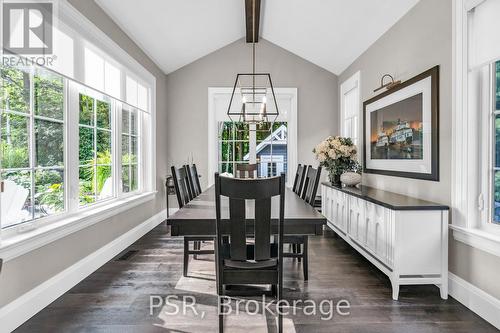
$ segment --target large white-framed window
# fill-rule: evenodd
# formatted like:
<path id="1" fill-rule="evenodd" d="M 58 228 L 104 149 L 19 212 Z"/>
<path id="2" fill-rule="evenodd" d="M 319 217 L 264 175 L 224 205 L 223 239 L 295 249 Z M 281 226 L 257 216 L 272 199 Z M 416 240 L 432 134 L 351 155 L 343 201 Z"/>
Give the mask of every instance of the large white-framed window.
<path id="1" fill-rule="evenodd" d="M 500 256 L 500 147 L 496 141 L 500 142 L 500 93 L 498 89 L 500 77 L 500 37 L 497 32 L 498 28 L 496 13 L 500 12 L 500 2 L 495 0 L 458 0 L 454 2 L 454 54 L 453 107 L 454 113 L 452 131 L 453 158 L 452 163 L 452 228 L 455 239 L 493 254 Z"/>
<path id="2" fill-rule="evenodd" d="M 26 66 L 0 66 L 2 94 L 0 98 L 0 141 L 1 179 L 3 183 L 3 191 L 0 195 L 1 201 L 1 229 L 18 227 L 17 231 L 26 229 L 23 223 L 30 222 L 30 228 L 37 227 L 36 222 L 45 218 L 68 213 L 74 213 L 83 209 L 91 210 L 93 205 L 128 195 L 150 190 L 144 186 L 143 177 L 146 163 L 141 146 L 145 122 L 151 124 L 149 111 L 134 106 L 36 65 Z M 78 204 L 73 203 L 76 197 Z M 70 174 L 65 173 L 69 168 Z"/>
<path id="3" fill-rule="evenodd" d="M 359 71 L 341 84 L 340 89 L 341 107 L 340 114 L 340 130 L 341 136 L 351 138 L 354 144 L 357 145 L 360 143 L 359 137 L 360 129 L 360 78 L 360 73 Z"/>
<path id="4" fill-rule="evenodd" d="M 54 59 L 43 66 L 31 63 L 21 56 L 15 56 L 15 66 L 2 60 L 0 92 L 0 180 L 2 184 L 0 194 L 0 256 L 7 260 L 111 216 L 125 209 L 154 198 L 156 187 L 155 160 L 155 77 L 145 69 L 68 3 L 64 0 L 59 2 L 57 23 L 54 28 Z"/>

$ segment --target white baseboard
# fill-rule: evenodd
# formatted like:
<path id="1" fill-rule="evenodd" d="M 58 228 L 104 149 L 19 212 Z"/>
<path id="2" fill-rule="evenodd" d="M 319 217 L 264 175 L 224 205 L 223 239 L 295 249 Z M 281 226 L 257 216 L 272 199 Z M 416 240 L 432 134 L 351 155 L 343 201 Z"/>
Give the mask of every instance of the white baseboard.
<path id="1" fill-rule="evenodd" d="M 458 301 L 500 330 L 500 300 L 473 285 L 454 274 L 449 271 L 449 294 Z"/>
<path id="2" fill-rule="evenodd" d="M 104 246 L 31 290 L 0 309 L 0 333 L 11 332 L 63 294 L 117 255 L 144 235 L 166 219 L 166 209 L 150 218 Z"/>

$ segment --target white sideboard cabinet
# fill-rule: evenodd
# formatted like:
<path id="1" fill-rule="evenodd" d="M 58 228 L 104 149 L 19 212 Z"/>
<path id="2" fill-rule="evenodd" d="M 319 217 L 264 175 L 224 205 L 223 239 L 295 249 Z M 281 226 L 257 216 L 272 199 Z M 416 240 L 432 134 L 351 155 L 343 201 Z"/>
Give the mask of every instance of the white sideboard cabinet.
<path id="1" fill-rule="evenodd" d="M 373 264 L 388 276 L 392 285 L 392 296 L 394 300 L 398 299 L 400 285 L 429 284 L 437 285 L 440 289 L 441 298 L 446 299 L 448 295 L 448 217 L 449 207 L 442 205 L 364 186 L 356 187 L 337 187 L 324 182 L 321 187 L 322 203 L 322 213 L 327 219 L 327 226 L 336 233 Z"/>

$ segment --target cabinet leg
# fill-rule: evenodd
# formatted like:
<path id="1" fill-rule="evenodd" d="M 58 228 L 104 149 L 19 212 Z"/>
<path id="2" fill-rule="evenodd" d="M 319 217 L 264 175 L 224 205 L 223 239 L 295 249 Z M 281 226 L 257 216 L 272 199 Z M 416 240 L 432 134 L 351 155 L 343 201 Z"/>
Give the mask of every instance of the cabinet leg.
<path id="1" fill-rule="evenodd" d="M 446 282 L 439 285 L 440 291 L 440 297 L 445 300 L 448 299 L 448 283 Z"/>
<path id="2" fill-rule="evenodd" d="M 399 284 L 395 283 L 391 281 L 392 289 L 392 296 L 393 300 L 398 300 L 399 294 L 399 288 L 400 288 Z"/>

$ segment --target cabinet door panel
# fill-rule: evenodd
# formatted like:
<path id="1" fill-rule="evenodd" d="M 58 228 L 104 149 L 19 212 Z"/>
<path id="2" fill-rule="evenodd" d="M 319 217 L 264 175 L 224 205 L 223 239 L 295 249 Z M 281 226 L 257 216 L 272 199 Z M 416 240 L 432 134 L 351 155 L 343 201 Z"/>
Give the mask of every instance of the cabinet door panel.
<path id="1" fill-rule="evenodd" d="M 355 197 L 349 196 L 349 207 L 348 232 L 351 238 L 358 241 L 360 237 L 360 226 L 363 222 L 364 217 L 365 213 L 365 201 L 359 198 Z"/>

